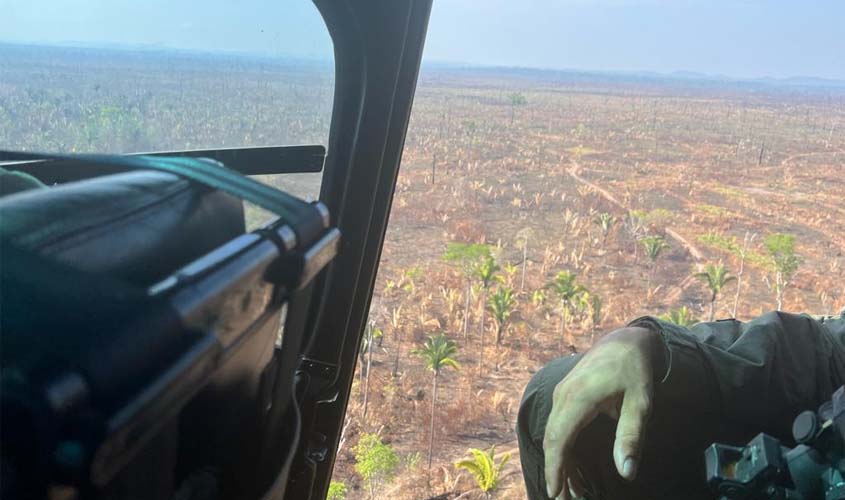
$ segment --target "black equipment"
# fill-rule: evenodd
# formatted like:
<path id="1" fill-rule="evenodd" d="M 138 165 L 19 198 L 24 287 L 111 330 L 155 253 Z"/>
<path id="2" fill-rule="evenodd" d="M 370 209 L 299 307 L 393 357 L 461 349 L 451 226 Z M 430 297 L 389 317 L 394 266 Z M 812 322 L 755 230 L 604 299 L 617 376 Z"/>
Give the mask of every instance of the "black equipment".
<path id="1" fill-rule="evenodd" d="M 806 411 L 798 415 L 793 422 L 793 436 L 798 445 L 791 449 L 782 445 L 777 439 L 762 433 L 758 435 L 742 448 L 718 444 L 711 445 L 705 452 L 708 482 L 721 499 L 742 500 L 774 499 L 781 500 L 845 500 L 845 385 L 836 391 L 831 400 L 823 404 L 817 412 Z"/>
<path id="2" fill-rule="evenodd" d="M 17 154 L 16 160 L 47 159 L 54 170 L 91 164 L 98 173 L 123 172 L 48 188 L 29 190 L 0 199 L 0 318 L 2 369 L 2 499 L 62 499 L 119 498 L 196 500 L 261 498 L 270 490 L 281 497 L 298 442 L 301 423 L 293 390 L 298 356 L 308 343 L 305 315 L 291 312 L 305 308 L 313 278 L 336 256 L 340 233 L 330 226 L 328 210 L 320 203 L 307 203 L 206 159 L 141 156 L 53 156 Z M 274 212 L 279 218 L 256 231 L 245 233 L 242 199 Z"/>

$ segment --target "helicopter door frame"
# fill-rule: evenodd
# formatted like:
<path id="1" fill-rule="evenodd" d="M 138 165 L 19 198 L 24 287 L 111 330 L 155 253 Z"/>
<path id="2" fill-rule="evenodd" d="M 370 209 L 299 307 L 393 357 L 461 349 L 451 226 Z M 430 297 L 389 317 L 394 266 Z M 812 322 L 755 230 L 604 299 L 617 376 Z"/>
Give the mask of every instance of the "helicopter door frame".
<path id="1" fill-rule="evenodd" d="M 343 236 L 339 255 L 316 284 L 315 298 L 307 312 L 309 331 L 313 332 L 310 344 L 301 357 L 297 386 L 302 425 L 300 443 L 285 493 L 285 499 L 324 499 L 327 493 L 345 415 L 361 339 L 367 318 L 391 206 L 420 66 L 432 0 L 314 0 L 325 21 L 334 44 L 335 62 L 335 93 L 330 135 L 320 199 L 328 208 Z"/>

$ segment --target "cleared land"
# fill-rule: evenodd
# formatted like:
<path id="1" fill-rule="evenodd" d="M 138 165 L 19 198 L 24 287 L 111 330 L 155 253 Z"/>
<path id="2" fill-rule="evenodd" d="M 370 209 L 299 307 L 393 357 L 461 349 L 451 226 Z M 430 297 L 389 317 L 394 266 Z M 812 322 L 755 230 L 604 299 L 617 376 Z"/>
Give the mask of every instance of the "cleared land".
<path id="1" fill-rule="evenodd" d="M 748 247 L 736 316 L 743 320 L 775 307 L 777 276 L 763 241 L 773 233 L 793 234 L 801 263 L 784 293 L 784 310 L 828 314 L 845 306 L 845 180 L 845 90 L 841 87 L 542 72 L 425 68 L 418 89 L 370 317 L 384 337 L 373 341 L 366 416 L 364 420 L 364 373 L 357 375 L 334 479 L 347 483 L 350 498 L 367 498 L 369 489 L 356 472 L 354 448 L 363 432 L 377 432 L 400 457 L 393 476 L 373 485 L 377 498 L 420 499 L 447 492 L 480 498 L 470 477 L 453 466 L 471 447 L 512 453 L 494 497 L 523 498 L 514 429 L 521 389 L 539 367 L 557 355 L 584 350 L 604 332 L 644 314 L 662 314 L 686 306 L 697 319 L 706 319 L 710 292 L 693 274 L 709 263 L 721 262 L 737 275 L 745 235 L 756 235 Z M 330 117 L 332 82 L 327 66 L 218 56 L 0 46 L 0 147 L 63 151 L 137 151 L 225 146 L 325 142 Z M 486 293 L 512 288 L 516 302 L 497 348 L 495 314 L 488 308 L 481 323 L 482 287 L 473 279 L 467 303 L 467 281 L 460 266 L 443 259 L 449 243 L 488 244 L 500 268 Z M 455 341 L 460 369 L 444 368 L 439 377 L 431 480 L 427 472 L 432 375 L 414 350 L 438 332 Z M 569 271 L 601 302 L 571 303 L 563 336 L 559 335 L 560 302 L 546 285 L 561 271 Z M 714 306 L 717 318 L 732 315 L 737 282 L 727 284 Z M 270 178 L 266 180 L 314 196 L 318 179 Z M 641 241 L 660 236 L 669 245 L 651 262 Z M 614 218 L 606 233 L 598 221 L 603 213 Z M 479 371 L 482 333 L 484 337 L 484 368 Z"/>

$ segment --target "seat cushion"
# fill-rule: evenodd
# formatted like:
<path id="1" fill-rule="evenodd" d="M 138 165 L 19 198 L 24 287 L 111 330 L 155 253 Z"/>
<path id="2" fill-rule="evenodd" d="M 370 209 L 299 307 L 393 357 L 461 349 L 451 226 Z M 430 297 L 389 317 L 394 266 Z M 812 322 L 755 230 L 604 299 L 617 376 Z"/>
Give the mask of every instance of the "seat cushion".
<path id="1" fill-rule="evenodd" d="M 0 238 L 80 270 L 95 273 L 105 273 L 141 286 L 151 285 L 180 267 L 244 232 L 243 202 L 233 197 L 167 173 L 148 171 L 136 171 L 95 178 L 44 189 L 32 190 L 0 198 Z"/>

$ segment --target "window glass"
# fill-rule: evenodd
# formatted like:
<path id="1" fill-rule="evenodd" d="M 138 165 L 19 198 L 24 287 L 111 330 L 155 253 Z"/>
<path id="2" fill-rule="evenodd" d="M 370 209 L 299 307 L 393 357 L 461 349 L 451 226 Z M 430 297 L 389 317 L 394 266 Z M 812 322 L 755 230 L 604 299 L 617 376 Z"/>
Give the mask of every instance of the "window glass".
<path id="1" fill-rule="evenodd" d="M 496 463 L 511 454 L 490 493 L 494 498 L 525 499 L 514 428 L 522 392 L 532 375 L 551 359 L 585 350 L 606 333 L 642 315 L 658 315 L 683 324 L 734 317 L 747 320 L 775 308 L 817 314 L 836 313 L 845 306 L 845 208 L 842 176 L 845 153 L 845 44 L 839 26 L 845 12 L 840 2 L 773 2 L 605 0 L 585 1 L 531 0 L 527 2 L 439 0 L 434 3 L 425 53 L 369 319 L 372 341 L 364 344 L 349 406 L 346 438 L 333 478 L 349 487 L 349 498 L 425 498 L 449 492 L 482 499 L 475 477 L 455 462 L 476 459 L 467 450 L 494 450 Z M 730 274 L 714 295 L 704 274 L 721 266 Z M 441 334 L 450 349 L 432 348 Z M 378 462 L 379 474 L 361 474 Z"/>
<path id="2" fill-rule="evenodd" d="M 58 0 L 54 1 L 3 0 L 3 29 L 0 33 L 0 148 L 54 152 L 97 152 L 120 153 L 302 144 L 327 144 L 334 86 L 333 53 L 329 35 L 317 10 L 310 1 L 273 2 L 265 0 L 199 2 L 195 0 L 142 2 Z M 262 180 L 291 188 L 312 199 L 319 193 L 320 174 L 298 174 L 293 177 L 265 176 Z"/>

